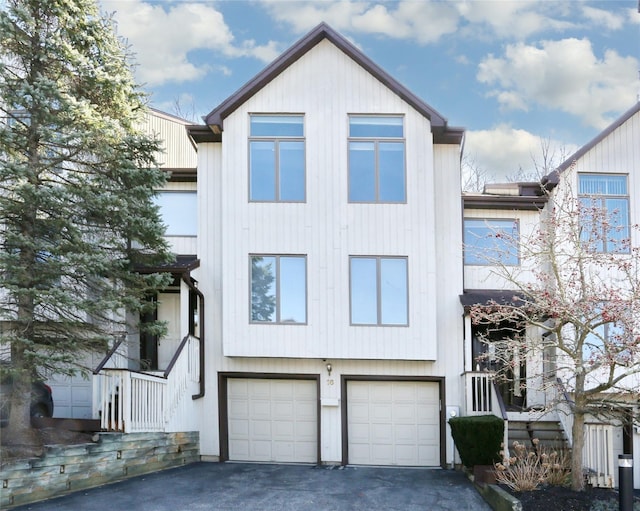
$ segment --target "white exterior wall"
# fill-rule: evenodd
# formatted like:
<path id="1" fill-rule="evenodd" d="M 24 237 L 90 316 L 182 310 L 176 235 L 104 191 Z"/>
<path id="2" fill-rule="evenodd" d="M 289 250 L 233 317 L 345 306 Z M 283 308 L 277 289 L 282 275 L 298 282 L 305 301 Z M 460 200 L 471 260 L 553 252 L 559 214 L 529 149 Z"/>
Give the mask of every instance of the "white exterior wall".
<path id="1" fill-rule="evenodd" d="M 640 112 L 637 112 L 623 124 L 615 129 L 576 160 L 573 166 L 562 173 L 560 183 L 553 195 L 558 201 L 567 194 L 577 195 L 578 189 L 577 173 L 616 174 L 628 175 L 628 182 L 630 221 L 631 226 L 640 225 Z M 603 367 L 601 377 L 596 371 L 588 376 L 587 385 L 596 385 L 601 381 L 608 378 L 608 369 Z M 637 389 L 638 374 L 625 379 L 621 383 L 624 388 Z M 630 230 L 632 247 L 640 247 L 640 231 L 632 226 Z M 612 269 L 608 277 L 611 281 L 620 280 Z M 571 328 L 567 326 L 567 334 L 571 336 Z M 604 269 L 598 266 L 597 271 L 601 273 Z M 624 254 L 615 257 L 624 258 Z"/>
<path id="2" fill-rule="evenodd" d="M 328 42 L 324 41 L 249 100 L 225 120 L 223 136 L 221 188 L 225 191 L 222 197 L 222 261 L 225 278 L 234 284 L 223 287 L 223 299 L 226 309 L 223 319 L 225 356 L 399 359 L 435 359 L 437 354 L 436 337 L 436 281 L 433 151 L 428 121 Z M 405 115 L 407 183 L 407 204 L 348 204 L 347 146 L 349 113 L 392 113 Z M 248 203 L 248 129 L 250 112 L 299 112 L 305 115 L 307 203 Z M 349 327 L 349 255 L 407 256 L 409 279 L 409 327 Z M 249 254 L 307 254 L 308 325 L 249 325 Z"/>
<path id="3" fill-rule="evenodd" d="M 195 149 L 188 139 L 185 128 L 189 123 L 188 121 L 156 110 L 149 110 L 141 127 L 146 133 L 156 135 L 162 143 L 162 151 L 156 157 L 161 167 L 173 169 L 178 168 L 196 168 L 197 160 L 197 155 Z"/>
<path id="4" fill-rule="evenodd" d="M 460 146 L 433 146 L 429 122 L 325 39 L 224 120 L 223 143 L 199 143 L 198 154 L 199 219 L 198 254 L 203 264 L 194 274 L 206 298 L 206 397 L 199 402 L 202 410 L 201 451 L 205 457 L 219 455 L 217 372 L 304 374 L 320 375 L 321 427 L 321 460 L 327 462 L 341 461 L 341 408 L 340 383 L 342 375 L 417 376 L 446 376 L 447 405 L 461 406 L 460 375 L 463 369 L 461 308 L 458 297 L 462 290 L 460 179 Z M 401 114 L 405 116 L 407 204 L 348 204 L 348 117 L 350 113 Z M 250 203 L 248 199 L 248 145 L 249 113 L 304 113 L 306 149 L 306 203 Z M 350 327 L 349 304 L 349 255 L 408 256 L 409 327 Z M 249 323 L 249 254 L 305 254 L 307 258 L 307 325 L 265 325 Z M 333 366 L 330 378 L 325 367 L 329 361 Z"/>

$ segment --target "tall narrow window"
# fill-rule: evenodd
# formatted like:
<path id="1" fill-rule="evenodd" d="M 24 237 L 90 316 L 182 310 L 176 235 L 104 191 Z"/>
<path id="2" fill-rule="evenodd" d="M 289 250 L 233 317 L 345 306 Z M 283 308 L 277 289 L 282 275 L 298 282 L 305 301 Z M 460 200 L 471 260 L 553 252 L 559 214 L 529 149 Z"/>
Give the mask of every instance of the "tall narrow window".
<path id="1" fill-rule="evenodd" d="M 305 202 L 305 161 L 304 120 L 302 115 L 250 115 L 250 137 L 249 144 L 250 186 L 249 195 L 251 201 L 276 202 Z"/>
<path id="2" fill-rule="evenodd" d="M 350 262 L 351 319 L 352 325 L 408 325 L 408 294 L 407 261 L 406 257 L 351 257 Z"/>
<path id="3" fill-rule="evenodd" d="M 581 209 L 580 213 L 582 224 L 581 238 L 594 252 L 621 253 L 628 253 L 630 249 L 629 240 L 629 200 L 627 180 L 627 175 L 590 174 L 580 173 L 578 177 L 578 191 Z"/>
<path id="4" fill-rule="evenodd" d="M 464 264 L 469 265 L 519 265 L 519 229 L 518 222 L 513 219 L 499 219 L 465 218 L 464 223 Z"/>
<path id="5" fill-rule="evenodd" d="M 403 117 L 399 116 L 375 116 L 353 115 L 349 119 L 349 202 L 380 203 L 401 203 L 406 201 L 405 147 Z"/>
<path id="6" fill-rule="evenodd" d="M 268 255 L 254 255 L 250 257 L 251 286 L 250 321 L 256 323 L 276 323 L 285 324 L 306 323 L 306 257 L 302 256 Z"/>

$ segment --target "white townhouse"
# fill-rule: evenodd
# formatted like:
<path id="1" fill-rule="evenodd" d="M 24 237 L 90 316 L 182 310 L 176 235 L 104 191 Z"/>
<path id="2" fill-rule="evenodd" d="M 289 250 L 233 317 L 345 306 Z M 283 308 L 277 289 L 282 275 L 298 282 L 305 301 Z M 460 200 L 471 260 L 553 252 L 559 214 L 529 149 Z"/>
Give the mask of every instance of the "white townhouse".
<path id="1" fill-rule="evenodd" d="M 173 265 L 151 269 L 173 273 L 173 285 L 158 296 L 157 318 L 166 321 L 169 333 L 163 338 L 133 336 L 98 365 L 94 382 L 93 417 L 101 417 L 103 429 L 124 431 L 199 431 L 202 460 L 446 467 L 455 457 L 447 421 L 450 416 L 493 413 L 507 420 L 509 439 L 535 434 L 568 443 L 563 415 L 552 411 L 543 417 L 530 412 L 558 397 L 548 395 L 539 370 L 545 363 L 541 354 L 524 356 L 514 366 L 512 382 L 501 386 L 492 381 L 490 360 L 479 358 L 488 348 L 469 316 L 469 306 L 491 300 L 510 301 L 514 294 L 508 281 L 497 279 L 485 257 L 500 254 L 501 262 L 527 280 L 534 270 L 521 264 L 519 253 L 496 245 L 495 230 L 523 240 L 537 228 L 548 202 L 567 181 L 586 194 L 590 182 L 612 183 L 603 204 L 612 199 L 618 210 L 626 204 L 630 223 L 640 223 L 633 196 L 640 194 L 640 116 L 638 104 L 540 183 L 493 184 L 481 194 L 460 194 L 460 164 L 464 130 L 447 126 L 446 119 L 407 89 L 326 24 L 320 24 L 210 113 L 199 126 L 154 111 L 148 126 L 166 140 L 165 166 L 173 176 L 158 198 L 176 259 Z M 593 484 L 612 485 L 615 454 L 632 451 L 636 457 L 636 486 L 640 488 L 639 431 L 613 424 L 606 434 L 604 466 L 585 465 L 599 473 Z M 530 327 L 526 335 L 539 337 L 542 333 Z"/>
<path id="2" fill-rule="evenodd" d="M 491 375 L 496 370 L 489 352 L 491 343 L 479 341 L 485 327 L 471 324 L 469 306 L 492 302 L 511 303 L 519 287 L 501 276 L 508 272 L 520 283 L 535 278 L 531 268 L 525 267 L 515 240 L 520 240 L 520 247 L 535 232 L 547 210 L 559 201 L 576 199 L 601 206 L 607 216 L 611 215 L 609 238 L 630 238 L 632 248 L 640 245 L 632 225 L 640 225 L 639 201 L 640 193 L 640 103 L 637 103 L 610 126 L 571 156 L 540 183 L 488 184 L 482 194 L 463 193 L 464 217 L 464 292 L 460 299 L 465 308 L 465 375 L 468 390 L 465 412 L 469 414 L 495 413 L 506 420 L 509 440 L 531 441 L 535 437 L 556 447 L 571 446 L 571 394 L 553 384 L 558 376 L 566 382 L 568 377 L 555 370 L 552 353 L 530 353 L 520 358 L 516 352 L 510 382 L 502 384 L 493 384 Z M 627 404 L 630 415 L 635 415 L 635 422 L 609 421 L 589 416 L 585 427 L 585 450 L 583 462 L 591 484 L 598 486 L 617 486 L 617 460 L 619 454 L 632 454 L 634 458 L 634 486 L 640 489 L 640 428 L 638 424 L 640 397 L 640 379 L 636 374 L 625 383 L 630 391 L 613 397 Z M 602 242 L 594 249 L 603 253 L 616 249 L 616 257 L 625 258 L 630 250 Z M 525 333 L 528 337 L 539 340 L 543 332 L 530 326 Z M 511 335 L 508 329 L 489 333 L 497 339 Z M 604 335 L 613 330 L 604 325 Z"/>
<path id="3" fill-rule="evenodd" d="M 198 152 L 198 267 L 193 273 L 206 300 L 205 395 L 199 401 L 201 453 L 204 459 L 415 466 L 442 466 L 451 461 L 451 442 L 447 440 L 447 406 L 459 413 L 463 405 L 462 284 L 460 164 L 463 129 L 449 127 L 445 118 L 408 90 L 327 25 L 319 25 L 205 117 L 205 125 L 187 128 Z"/>

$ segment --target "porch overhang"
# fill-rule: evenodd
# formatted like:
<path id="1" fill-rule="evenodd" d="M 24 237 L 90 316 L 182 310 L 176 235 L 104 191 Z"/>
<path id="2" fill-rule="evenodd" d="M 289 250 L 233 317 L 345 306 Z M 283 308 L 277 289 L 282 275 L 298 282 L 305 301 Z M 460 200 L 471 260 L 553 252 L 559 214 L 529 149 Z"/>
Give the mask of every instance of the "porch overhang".
<path id="1" fill-rule="evenodd" d="M 505 305 L 515 307 L 523 307 L 529 302 L 524 292 L 513 290 L 475 290 L 464 290 L 463 294 L 459 295 L 460 301 L 464 308 L 465 312 L 469 311 L 471 307 L 475 306 L 492 305 Z"/>
<path id="2" fill-rule="evenodd" d="M 189 273 L 200 266 L 200 261 L 196 255 L 177 255 L 175 259 L 167 264 L 154 266 L 141 266 L 135 269 L 141 273 L 166 273 L 179 274 Z"/>

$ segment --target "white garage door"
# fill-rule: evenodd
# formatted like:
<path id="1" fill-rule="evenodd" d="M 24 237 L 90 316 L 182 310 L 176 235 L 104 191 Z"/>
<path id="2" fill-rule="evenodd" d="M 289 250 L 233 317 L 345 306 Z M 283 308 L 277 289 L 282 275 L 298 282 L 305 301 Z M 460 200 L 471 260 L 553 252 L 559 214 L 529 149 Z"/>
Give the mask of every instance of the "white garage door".
<path id="1" fill-rule="evenodd" d="M 229 378 L 228 383 L 228 433 L 229 459 L 238 461 L 289 462 L 317 462 L 317 381 L 305 380 L 254 379 L 243 379 Z"/>
<path id="2" fill-rule="evenodd" d="M 435 382 L 382 382 L 348 381 L 347 386 L 348 462 L 352 464 L 414 466 L 440 466 L 440 441 L 439 384 Z"/>

